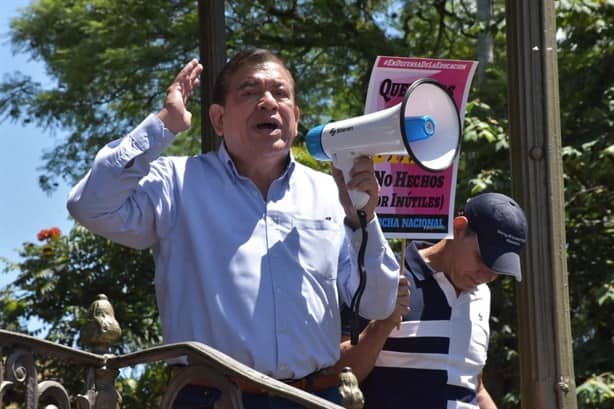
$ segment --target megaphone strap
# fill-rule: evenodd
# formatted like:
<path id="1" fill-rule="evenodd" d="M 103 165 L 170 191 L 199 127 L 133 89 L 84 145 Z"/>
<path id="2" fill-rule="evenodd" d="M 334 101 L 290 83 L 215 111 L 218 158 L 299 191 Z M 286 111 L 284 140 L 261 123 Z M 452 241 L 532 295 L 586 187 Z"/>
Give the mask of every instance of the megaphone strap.
<path id="1" fill-rule="evenodd" d="M 362 210 L 357 210 L 362 236 L 361 243 L 358 254 L 359 285 L 352 299 L 350 308 L 352 312 L 351 327 L 351 345 L 355 345 L 358 343 L 359 333 L 359 322 L 360 318 L 359 314 L 360 302 L 366 286 L 367 277 L 364 262 L 366 247 L 368 239 L 368 233 L 366 228 L 367 222 L 366 213 Z"/>

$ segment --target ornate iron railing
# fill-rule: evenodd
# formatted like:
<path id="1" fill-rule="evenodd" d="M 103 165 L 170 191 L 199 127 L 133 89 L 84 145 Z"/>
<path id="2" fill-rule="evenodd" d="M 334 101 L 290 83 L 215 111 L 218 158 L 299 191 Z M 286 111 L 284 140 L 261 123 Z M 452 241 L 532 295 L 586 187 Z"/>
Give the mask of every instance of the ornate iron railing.
<path id="1" fill-rule="evenodd" d="M 0 409 L 4 409 L 6 393 L 11 390 L 21 390 L 23 397 L 20 405 L 26 409 L 69 409 L 73 407 L 80 409 L 121 409 L 121 398 L 114 384 L 120 369 L 182 357 L 186 357 L 189 364 L 174 373 L 161 400 L 161 409 L 170 409 L 178 392 L 195 378 L 206 379 L 208 383 L 222 392 L 216 408 L 225 409 L 243 409 L 241 391 L 235 380 L 252 382 L 268 394 L 289 399 L 307 408 L 338 409 L 342 407 L 267 376 L 202 343 L 192 342 L 161 345 L 141 351 L 118 356 L 106 353 L 111 345 L 119 338 L 121 331 L 113 315 L 113 309 L 104 295 L 100 295 L 89 309 L 90 319 L 81 331 L 81 340 L 93 352 L 88 352 L 58 344 L 42 339 L 10 331 L 0 330 Z M 71 395 L 60 382 L 53 380 L 40 380 L 36 365 L 36 359 L 46 359 L 58 358 L 64 362 L 84 368 L 86 383 L 84 392 Z M 346 408 L 362 408 L 362 396 L 352 375 L 345 372 L 340 389 Z M 348 376 L 352 387 L 348 389 Z"/>

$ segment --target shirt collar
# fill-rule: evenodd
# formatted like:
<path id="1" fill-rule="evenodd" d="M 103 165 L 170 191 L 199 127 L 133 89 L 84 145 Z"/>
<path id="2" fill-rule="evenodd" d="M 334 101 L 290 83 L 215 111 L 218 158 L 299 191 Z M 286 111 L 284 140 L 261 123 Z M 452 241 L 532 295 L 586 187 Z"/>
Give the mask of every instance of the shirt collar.
<path id="1" fill-rule="evenodd" d="M 228 173 L 229 177 L 235 182 L 240 179 L 245 178 L 240 175 L 233 160 L 228 152 L 224 142 L 222 141 L 218 150 L 217 154 L 219 159 L 222 163 L 224 168 Z M 283 173 L 279 179 L 288 179 L 293 172 L 296 166 L 296 161 L 292 149 L 289 154 L 289 161 L 288 165 Z"/>
<path id="2" fill-rule="evenodd" d="M 219 160 L 220 160 L 224 168 L 228 173 L 231 180 L 236 181 L 240 176 L 232 159 L 229 154 L 225 145 L 224 141 L 222 141 L 217 152 Z"/>
<path id="3" fill-rule="evenodd" d="M 412 273 L 421 281 L 431 278 L 437 272 L 431 268 L 424 260 L 420 254 L 418 250 L 418 245 L 422 248 L 428 246 L 428 244 L 424 242 L 418 242 L 418 244 L 413 240 L 408 247 L 407 257 L 405 261 L 405 268 L 409 270 Z"/>
<path id="4" fill-rule="evenodd" d="M 434 243 L 424 242 L 426 241 L 412 241 L 407 250 L 407 257 L 405 261 L 405 268 L 415 276 L 418 280 L 423 281 L 432 278 L 438 271 L 435 270 L 427 264 L 419 253 L 419 249 L 428 247 Z M 478 292 L 482 286 L 486 286 L 486 284 L 482 284 L 470 289 L 461 291 L 461 293 L 474 294 Z M 453 290 L 454 287 L 446 275 L 442 272 L 443 276 Z"/>

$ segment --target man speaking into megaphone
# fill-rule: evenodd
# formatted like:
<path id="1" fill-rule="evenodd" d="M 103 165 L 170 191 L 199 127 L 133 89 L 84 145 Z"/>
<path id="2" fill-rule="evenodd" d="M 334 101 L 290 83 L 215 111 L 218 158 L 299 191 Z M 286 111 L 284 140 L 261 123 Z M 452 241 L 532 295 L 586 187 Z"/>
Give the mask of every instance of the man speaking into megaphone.
<path id="1" fill-rule="evenodd" d="M 104 146 L 94 160 L 91 171 L 70 191 L 68 206 L 71 214 L 91 231 L 122 244 L 137 248 L 152 248 L 156 264 L 155 284 L 165 343 L 196 341 L 212 346 L 256 370 L 340 403 L 336 386 L 318 390 L 317 378 L 339 359 L 340 323 L 339 300 L 350 304 L 360 285 L 357 259 L 360 251 L 368 280 L 362 289 L 361 315 L 370 319 L 384 319 L 392 313 L 397 295 L 399 267 L 374 214 L 379 192 L 372 161 L 366 157 L 356 158 L 345 182 L 336 170 L 334 178 L 297 163 L 290 150 L 297 133 L 301 109 L 296 105 L 294 79 L 281 60 L 268 50 L 248 49 L 233 57 L 217 78 L 209 111 L 211 124 L 224 141 L 218 151 L 187 157 L 165 157 L 159 156 L 178 134 L 191 126 L 191 114 L 186 105 L 204 67 L 195 59 L 186 65 L 168 88 L 163 109 L 151 115 L 127 135 Z M 204 378 L 179 393 L 174 407 L 212 407 L 219 394 Z M 361 247 L 358 214 L 348 197 L 347 188 L 367 194 L 368 201 L 360 207 L 369 241 Z M 243 390 L 244 406 L 249 409 L 265 399 L 275 400 L 286 408 L 283 398 L 265 396 L 256 388 L 236 379 Z"/>

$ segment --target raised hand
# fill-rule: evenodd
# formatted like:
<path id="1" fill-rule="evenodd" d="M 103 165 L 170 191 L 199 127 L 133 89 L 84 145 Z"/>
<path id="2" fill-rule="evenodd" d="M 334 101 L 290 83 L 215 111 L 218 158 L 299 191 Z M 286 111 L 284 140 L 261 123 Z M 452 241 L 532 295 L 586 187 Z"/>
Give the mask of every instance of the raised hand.
<path id="1" fill-rule="evenodd" d="M 203 70 L 203 67 L 196 58 L 185 65 L 168 88 L 164 107 L 157 115 L 162 121 L 167 129 L 176 134 L 186 130 L 191 126 L 192 113 L 186 109 L 187 102 L 193 91 L 199 85 L 199 77 Z"/>

